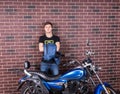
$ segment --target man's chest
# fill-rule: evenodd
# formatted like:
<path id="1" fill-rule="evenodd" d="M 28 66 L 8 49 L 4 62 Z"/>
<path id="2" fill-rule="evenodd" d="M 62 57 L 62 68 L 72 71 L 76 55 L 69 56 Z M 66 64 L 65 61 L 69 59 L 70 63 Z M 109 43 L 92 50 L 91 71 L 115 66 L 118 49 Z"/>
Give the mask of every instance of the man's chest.
<path id="1" fill-rule="evenodd" d="M 52 39 L 46 39 L 48 40 L 44 40 L 44 44 L 50 44 L 48 43 L 54 44 L 56 42 Z"/>

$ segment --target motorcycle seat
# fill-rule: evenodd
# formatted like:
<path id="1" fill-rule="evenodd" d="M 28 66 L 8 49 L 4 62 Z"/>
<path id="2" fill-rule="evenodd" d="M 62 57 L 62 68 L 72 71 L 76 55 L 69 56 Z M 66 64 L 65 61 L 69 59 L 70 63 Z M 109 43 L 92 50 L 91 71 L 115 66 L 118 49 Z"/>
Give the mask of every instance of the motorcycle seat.
<path id="1" fill-rule="evenodd" d="M 61 75 L 49 76 L 42 72 L 29 72 L 33 75 L 37 75 L 41 78 L 47 81 L 57 80 Z"/>

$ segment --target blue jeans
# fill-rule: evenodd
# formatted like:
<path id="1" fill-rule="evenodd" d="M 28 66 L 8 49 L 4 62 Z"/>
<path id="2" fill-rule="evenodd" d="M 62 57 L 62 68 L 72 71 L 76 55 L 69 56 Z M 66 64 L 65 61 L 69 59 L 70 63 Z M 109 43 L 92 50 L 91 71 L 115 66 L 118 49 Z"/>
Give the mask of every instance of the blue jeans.
<path id="1" fill-rule="evenodd" d="M 57 64 L 53 63 L 53 64 L 41 62 L 40 70 L 43 72 L 48 73 L 49 73 L 49 70 L 51 74 L 54 75 L 58 75 L 59 73 L 59 69 Z"/>

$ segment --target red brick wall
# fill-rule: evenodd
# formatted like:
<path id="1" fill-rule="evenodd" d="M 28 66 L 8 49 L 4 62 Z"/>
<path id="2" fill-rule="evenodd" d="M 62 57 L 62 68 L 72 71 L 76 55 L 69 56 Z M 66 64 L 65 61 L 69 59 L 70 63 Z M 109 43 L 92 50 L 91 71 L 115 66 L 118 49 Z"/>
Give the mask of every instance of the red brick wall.
<path id="1" fill-rule="evenodd" d="M 61 51 L 67 55 L 66 60 L 71 59 L 67 57 L 76 58 L 81 61 L 82 61 L 84 57 L 84 53 L 83 53 L 86 48 L 86 42 L 88 38 L 92 44 L 92 47 L 95 52 L 95 56 L 93 58 L 97 65 L 101 66 L 103 70 L 100 73 L 100 77 L 105 81 L 110 82 L 116 90 L 120 89 L 120 83 L 119 85 L 120 79 L 120 4 L 119 0 L 0 0 L 0 94 L 16 94 L 17 82 L 21 75 L 14 72 L 10 69 L 19 68 L 23 68 L 23 61 L 28 60 L 39 67 L 39 63 L 41 58 L 41 54 L 38 49 L 38 42 L 39 36 L 43 34 L 42 24 L 46 21 L 51 21 L 54 25 L 54 31 L 61 39 Z M 67 67 L 60 67 L 62 72 Z M 62 62 L 62 64 L 66 62 Z"/>

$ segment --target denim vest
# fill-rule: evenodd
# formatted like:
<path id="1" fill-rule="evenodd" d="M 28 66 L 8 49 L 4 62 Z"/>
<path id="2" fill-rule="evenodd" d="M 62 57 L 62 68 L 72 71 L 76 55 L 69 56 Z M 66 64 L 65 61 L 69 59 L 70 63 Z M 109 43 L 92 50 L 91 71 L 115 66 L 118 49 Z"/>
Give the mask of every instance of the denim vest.
<path id="1" fill-rule="evenodd" d="M 59 64 L 60 62 L 60 58 L 56 57 L 57 48 L 55 44 L 54 44 L 48 43 L 50 44 L 44 44 L 44 51 L 43 58 L 43 62 L 50 63 L 54 63 Z"/>

